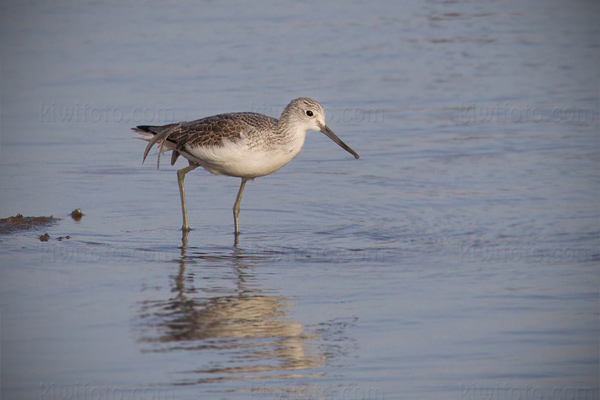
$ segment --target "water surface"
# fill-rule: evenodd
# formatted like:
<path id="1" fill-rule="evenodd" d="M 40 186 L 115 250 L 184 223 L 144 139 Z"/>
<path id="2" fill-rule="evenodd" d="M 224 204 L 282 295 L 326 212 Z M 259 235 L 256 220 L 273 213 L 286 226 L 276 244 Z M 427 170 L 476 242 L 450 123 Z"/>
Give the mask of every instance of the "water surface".
<path id="1" fill-rule="evenodd" d="M 598 5 L 595 1 L 505 2 L 343 2 L 331 0 L 226 4 L 207 2 L 3 3 L 1 7 L 2 63 L 2 127 L 0 147 L 0 216 L 52 216 L 60 220 L 49 226 L 0 236 L 1 390 L 6 399 L 118 398 L 221 399 L 598 399 L 599 202 L 600 196 L 598 122 L 599 87 Z M 183 238 L 175 169 L 166 162 L 156 171 L 156 152 L 142 165 L 143 144 L 128 129 L 136 124 L 163 124 L 231 111 L 255 111 L 277 116 L 292 97 L 311 96 L 324 104 L 331 129 L 362 156 L 356 161 L 320 133 L 309 133 L 302 153 L 281 171 L 247 184 L 240 217 L 242 236 L 235 246 L 231 210 L 240 181 L 195 170 L 186 180 L 191 233 Z M 69 216 L 78 207 L 84 214 L 79 222 Z"/>

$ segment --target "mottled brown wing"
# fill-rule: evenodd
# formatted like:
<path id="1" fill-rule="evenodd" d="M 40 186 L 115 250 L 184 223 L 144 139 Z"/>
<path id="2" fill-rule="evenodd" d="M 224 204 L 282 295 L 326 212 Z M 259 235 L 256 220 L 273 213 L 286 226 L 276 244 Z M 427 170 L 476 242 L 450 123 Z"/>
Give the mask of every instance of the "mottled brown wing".
<path id="1" fill-rule="evenodd" d="M 276 119 L 261 114 L 253 113 L 228 113 L 209 117 L 198 120 L 180 124 L 172 130 L 167 139 L 176 143 L 176 149 L 179 150 L 186 146 L 189 148 L 194 147 L 204 147 L 217 146 L 221 145 L 224 139 L 232 141 L 238 140 L 243 132 L 247 135 L 258 134 L 262 131 L 267 131 L 272 130 L 277 123 Z"/>

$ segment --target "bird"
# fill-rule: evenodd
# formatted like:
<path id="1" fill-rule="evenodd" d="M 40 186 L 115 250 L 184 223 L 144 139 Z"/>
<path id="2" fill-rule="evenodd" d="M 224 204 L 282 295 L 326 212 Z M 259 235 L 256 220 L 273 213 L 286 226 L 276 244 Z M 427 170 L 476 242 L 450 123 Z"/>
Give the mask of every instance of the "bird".
<path id="1" fill-rule="evenodd" d="M 253 112 L 239 112 L 220 114 L 192 121 L 173 123 L 160 126 L 140 125 L 130 129 L 139 134 L 136 138 L 148 141 L 143 156 L 142 164 L 155 144 L 158 149 L 157 170 L 160 165 L 160 154 L 172 150 L 171 162 L 173 166 L 181 155 L 188 161 L 188 166 L 177 171 L 177 176 L 182 210 L 184 234 L 190 230 L 187 214 L 184 180 L 187 173 L 199 167 L 203 168 L 213 174 L 242 178 L 233 209 L 235 239 L 239 234 L 239 219 L 240 205 L 245 186 L 248 181 L 274 173 L 297 156 L 303 145 L 308 131 L 320 131 L 357 159 L 359 155 L 346 144 L 326 125 L 324 109 L 320 103 L 310 98 L 302 97 L 293 100 L 284 108 L 279 119 Z"/>

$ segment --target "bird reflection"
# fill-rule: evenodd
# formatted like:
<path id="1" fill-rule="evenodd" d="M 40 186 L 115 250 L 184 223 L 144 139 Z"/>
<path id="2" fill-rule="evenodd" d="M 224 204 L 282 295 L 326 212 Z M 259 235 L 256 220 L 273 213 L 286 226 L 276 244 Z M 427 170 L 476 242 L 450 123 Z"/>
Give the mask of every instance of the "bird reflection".
<path id="1" fill-rule="evenodd" d="M 194 377 L 181 383 L 200 383 L 226 379 L 256 378 L 276 371 L 278 376 L 296 373 L 300 370 L 322 366 L 326 360 L 321 348 L 315 344 L 321 334 L 317 331 L 307 331 L 303 325 L 290 319 L 289 308 L 294 305 L 289 299 L 259 288 L 251 271 L 266 260 L 259 255 L 246 254 L 235 246 L 231 248 L 221 248 L 209 253 L 202 253 L 196 249 L 189 249 L 187 245 L 187 235 L 183 234 L 178 272 L 171 276 L 171 294 L 168 299 L 147 300 L 142 303 L 140 319 L 143 330 L 140 341 L 148 344 L 148 352 L 188 351 L 198 352 L 197 362 L 206 365 L 193 366 L 192 370 L 177 372 L 191 372 Z"/>

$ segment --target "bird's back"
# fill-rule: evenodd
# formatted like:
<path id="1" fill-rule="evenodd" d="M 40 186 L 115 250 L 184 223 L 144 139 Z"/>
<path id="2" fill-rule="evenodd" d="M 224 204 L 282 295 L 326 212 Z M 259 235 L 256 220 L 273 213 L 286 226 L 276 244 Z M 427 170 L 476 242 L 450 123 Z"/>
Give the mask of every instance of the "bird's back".
<path id="1" fill-rule="evenodd" d="M 242 135 L 249 136 L 271 133 L 275 131 L 278 120 L 261 114 L 248 112 L 241 113 L 231 113 L 212 116 L 193 121 L 180 123 L 174 127 L 170 128 L 171 132 L 167 138 L 178 145 L 177 147 L 184 146 L 188 148 L 205 147 L 209 147 L 222 145 L 224 140 L 232 141 L 234 142 L 240 139 Z"/>

